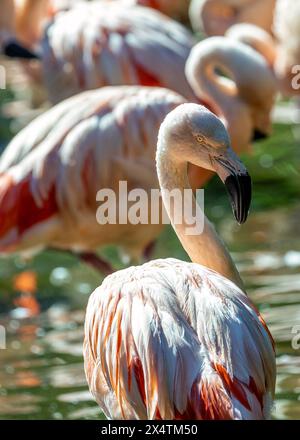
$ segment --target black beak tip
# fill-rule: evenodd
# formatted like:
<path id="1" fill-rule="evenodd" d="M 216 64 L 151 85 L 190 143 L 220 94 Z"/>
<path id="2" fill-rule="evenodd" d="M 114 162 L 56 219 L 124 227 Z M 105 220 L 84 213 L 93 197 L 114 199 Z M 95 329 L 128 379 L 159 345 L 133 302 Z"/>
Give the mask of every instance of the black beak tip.
<path id="1" fill-rule="evenodd" d="M 3 48 L 3 54 L 11 58 L 15 58 L 31 60 L 34 59 L 39 59 L 40 57 L 36 54 L 22 45 L 22 44 L 17 41 L 11 41 L 7 43 L 6 43 L 4 47 Z"/>
<path id="2" fill-rule="evenodd" d="M 237 175 L 231 175 L 226 179 L 225 184 L 231 201 L 234 217 L 235 215 L 236 220 L 240 225 L 246 222 L 248 216 L 251 203 L 252 191 L 252 187 L 251 178 L 248 173 Z"/>
<path id="3" fill-rule="evenodd" d="M 268 135 L 260 130 L 256 129 L 255 129 L 253 133 L 252 141 L 257 141 L 266 139 L 268 136 Z"/>

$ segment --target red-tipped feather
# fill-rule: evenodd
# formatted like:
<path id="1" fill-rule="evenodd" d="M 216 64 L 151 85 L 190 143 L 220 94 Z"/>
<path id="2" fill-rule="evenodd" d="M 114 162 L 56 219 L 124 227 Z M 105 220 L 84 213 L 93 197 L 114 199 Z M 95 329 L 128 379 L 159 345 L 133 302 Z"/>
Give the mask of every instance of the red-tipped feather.
<path id="1" fill-rule="evenodd" d="M 54 186 L 49 192 L 48 196 L 43 202 L 42 206 L 38 207 L 30 189 L 30 177 L 18 183 L 17 184 L 9 174 L 4 174 L 0 176 L 0 241 L 13 229 L 17 232 L 15 239 L 16 240 L 20 239 L 21 235 L 33 226 L 50 218 L 57 210 L 57 206 Z"/>

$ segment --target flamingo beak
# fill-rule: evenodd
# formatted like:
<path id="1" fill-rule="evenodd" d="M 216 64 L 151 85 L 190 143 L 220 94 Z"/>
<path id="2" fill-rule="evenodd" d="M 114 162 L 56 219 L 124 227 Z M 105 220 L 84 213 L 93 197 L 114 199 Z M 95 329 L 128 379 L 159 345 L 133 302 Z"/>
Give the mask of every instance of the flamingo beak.
<path id="1" fill-rule="evenodd" d="M 34 59 L 39 59 L 40 57 L 36 54 L 22 45 L 22 44 L 15 40 L 10 40 L 3 45 L 2 49 L 2 53 L 8 57 L 13 58 L 25 59 L 29 60 Z"/>
<path id="2" fill-rule="evenodd" d="M 246 169 L 240 161 L 236 162 L 233 162 L 222 159 L 215 159 L 216 163 L 216 171 L 219 176 L 225 185 L 231 202 L 233 213 L 238 223 L 241 224 L 245 223 L 248 217 L 250 206 L 251 205 L 252 189 L 251 178 Z"/>
<path id="3" fill-rule="evenodd" d="M 235 217 L 238 223 L 241 224 L 245 223 L 248 217 L 251 201 L 251 195 L 252 191 L 251 178 L 247 172 L 244 174 L 230 174 L 225 181 L 225 185 L 230 198 L 233 211 Z"/>
<path id="4" fill-rule="evenodd" d="M 268 134 L 261 131 L 262 130 L 255 129 L 253 135 L 252 142 L 257 141 L 265 139 L 268 137 Z"/>

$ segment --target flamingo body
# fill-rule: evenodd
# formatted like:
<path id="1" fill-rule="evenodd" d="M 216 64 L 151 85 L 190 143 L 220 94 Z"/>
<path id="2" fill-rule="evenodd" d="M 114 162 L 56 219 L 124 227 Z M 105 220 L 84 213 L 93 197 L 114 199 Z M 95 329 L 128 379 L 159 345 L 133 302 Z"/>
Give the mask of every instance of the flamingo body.
<path id="1" fill-rule="evenodd" d="M 271 338 L 264 322 L 245 294 L 230 281 L 206 267 L 173 259 L 153 261 L 138 267 L 131 267 L 107 277 L 103 283 L 92 295 L 89 301 L 86 317 L 84 352 L 86 374 L 91 391 L 107 418 L 128 419 L 268 419 L 274 388 L 274 355 Z"/>
<path id="2" fill-rule="evenodd" d="M 96 2 L 91 4 L 85 3 L 80 3 L 69 10 L 56 15 L 47 27 L 41 48 L 43 60 L 43 67 L 46 84 L 51 100 L 56 102 L 81 91 L 109 85 L 133 84 L 167 87 L 179 93 L 190 100 L 195 101 L 195 97 L 185 77 L 184 69 L 187 58 L 195 42 L 192 36 L 184 27 L 156 11 L 138 6 L 128 6 L 111 2 Z M 72 27 L 72 36 L 68 31 Z"/>
<path id="3" fill-rule="evenodd" d="M 123 248 L 132 258 L 140 258 L 145 247 L 156 238 L 161 229 L 162 225 L 99 225 L 96 220 L 97 203 L 96 193 L 103 188 L 110 188 L 118 192 L 118 181 L 128 181 L 128 190 L 141 187 L 147 191 L 158 186 L 155 170 L 155 154 L 158 129 L 163 119 L 169 111 L 184 101 L 182 97 L 166 89 L 141 87 L 112 87 L 83 93 L 63 102 L 39 117 L 18 134 L 8 146 L 1 157 L 0 164 L 0 253 L 16 252 L 42 248 L 50 246 L 64 249 L 81 250 L 94 250 L 106 244 L 115 244 Z"/>

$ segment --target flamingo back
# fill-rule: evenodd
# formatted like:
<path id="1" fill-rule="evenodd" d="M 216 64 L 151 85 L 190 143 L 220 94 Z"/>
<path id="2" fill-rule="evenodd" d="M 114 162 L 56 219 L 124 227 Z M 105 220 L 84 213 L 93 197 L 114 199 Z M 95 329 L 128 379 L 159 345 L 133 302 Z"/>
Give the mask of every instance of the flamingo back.
<path id="1" fill-rule="evenodd" d="M 42 41 L 43 65 L 45 79 L 50 98 L 53 102 L 57 102 L 80 91 L 110 85 L 131 85 L 160 86 L 169 88 L 192 100 L 196 99 L 185 77 L 184 70 L 185 62 L 194 43 L 192 35 L 183 26 L 154 10 L 138 6 L 129 6 L 116 2 L 93 2 L 89 4 L 80 2 L 70 9 L 57 14 L 49 24 L 45 31 L 45 35 Z"/>
<path id="2" fill-rule="evenodd" d="M 230 281 L 215 272 L 196 264 L 167 259 L 153 261 L 142 266 L 129 268 L 109 276 L 90 298 L 86 315 L 84 351 L 86 376 L 92 393 L 106 416 L 110 418 L 138 419 L 268 419 L 275 385 L 275 358 L 272 339 L 262 318 L 252 305 L 248 297 Z"/>

